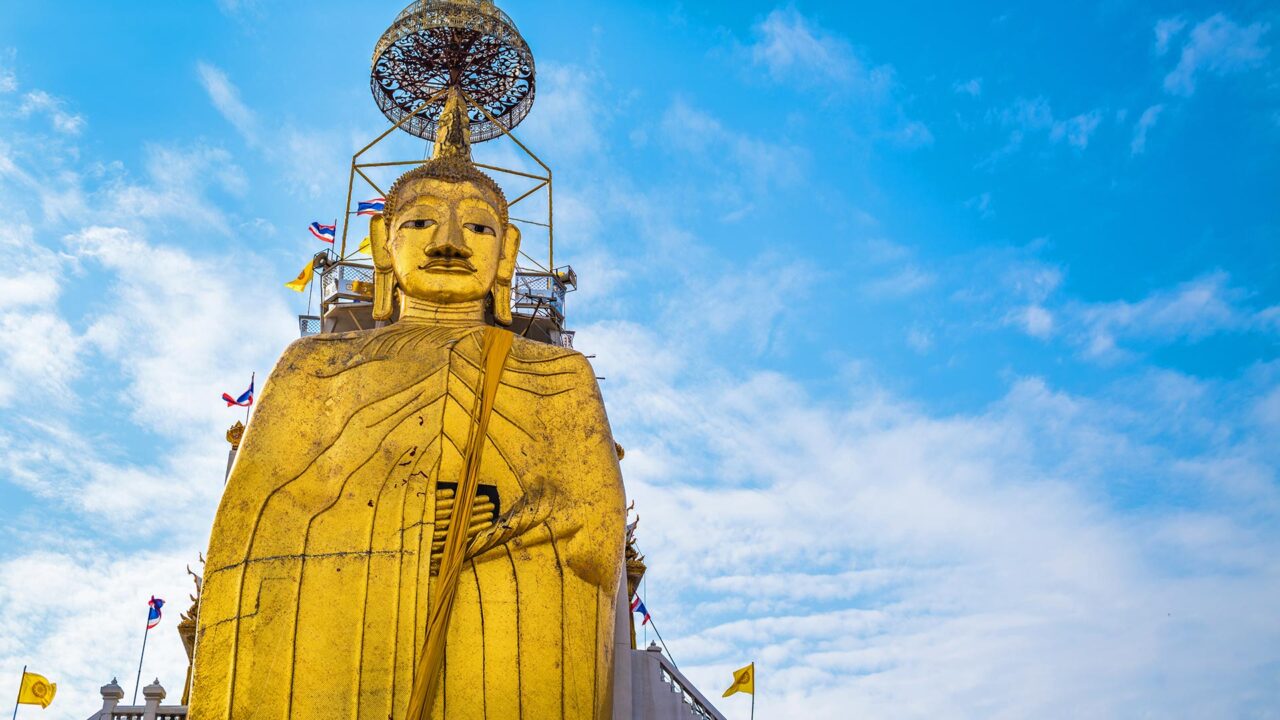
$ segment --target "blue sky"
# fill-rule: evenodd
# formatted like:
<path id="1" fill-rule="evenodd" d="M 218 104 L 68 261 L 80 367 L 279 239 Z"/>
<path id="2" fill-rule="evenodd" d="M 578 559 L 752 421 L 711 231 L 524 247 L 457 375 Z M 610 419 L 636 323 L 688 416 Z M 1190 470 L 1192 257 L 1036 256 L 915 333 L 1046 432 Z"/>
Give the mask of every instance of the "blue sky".
<path id="1" fill-rule="evenodd" d="M 568 302 L 579 349 L 595 356 L 650 565 L 646 602 L 682 668 L 710 693 L 749 659 L 758 661 L 760 717 L 1264 717 L 1280 702 L 1280 450 L 1280 176 L 1280 13 L 1268 2 L 1022 4 L 531 3 L 502 2 L 534 49 L 540 77 L 534 111 L 516 132 L 555 168 L 558 258 L 578 269 L 582 287 Z M 118 9 L 102 2 L 8 8 L 0 29 L 0 239 L 10 260 L 0 307 L 0 674 L 31 664 L 61 684 L 49 717 L 84 717 L 110 676 L 130 677 L 149 594 L 172 601 L 143 673 L 177 690 L 186 665 L 173 627 L 221 490 L 226 426 L 236 419 L 216 398 L 265 373 L 292 337 L 306 300 L 281 287 L 317 247 L 305 225 L 341 214 L 349 156 L 385 126 L 367 91 L 370 51 L 398 4 L 227 0 Z M 729 717 L 746 717 L 746 697 L 721 702 Z M 512 162 L 513 149 L 490 143 L 483 156 Z M 387 153 L 423 151 L 404 138 Z"/>

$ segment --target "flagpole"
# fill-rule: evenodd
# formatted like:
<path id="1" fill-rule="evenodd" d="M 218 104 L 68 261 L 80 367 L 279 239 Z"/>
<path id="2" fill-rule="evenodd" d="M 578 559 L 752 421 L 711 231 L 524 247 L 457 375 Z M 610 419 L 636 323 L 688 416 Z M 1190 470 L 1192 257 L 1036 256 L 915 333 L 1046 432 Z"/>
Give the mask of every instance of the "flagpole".
<path id="1" fill-rule="evenodd" d="M 22 689 L 24 685 L 27 665 L 24 665 L 20 680 L 18 692 L 15 701 L 15 707 L 13 715 L 13 719 L 16 720 L 16 716 L 18 711 L 21 697 Z"/>
<path id="2" fill-rule="evenodd" d="M 754 661 L 752 661 L 751 666 L 752 687 L 751 716 L 751 720 L 754 720 L 754 711 L 756 688 L 756 681 L 757 677 L 754 666 Z"/>
<path id="3" fill-rule="evenodd" d="M 140 683 L 140 679 L 147 638 L 149 634 L 150 626 L 150 604 L 148 607 L 148 614 L 146 628 L 144 632 L 144 639 L 142 645 L 142 649 L 140 657 L 137 676 L 135 680 L 135 687 L 133 695 L 133 699 L 131 704 L 136 705 L 136 697 Z"/>
<path id="4" fill-rule="evenodd" d="M 249 414 L 255 396 L 251 394 L 250 400 L 250 404 L 246 406 L 246 417 L 245 422 L 246 428 L 249 421 Z M 251 391 L 256 395 L 256 388 L 254 387 L 256 378 L 256 372 L 251 372 Z"/>
<path id="5" fill-rule="evenodd" d="M 651 616 L 647 624 L 653 626 L 654 632 L 671 662 L 674 667 L 678 670 L 678 666 L 666 645 Z"/>

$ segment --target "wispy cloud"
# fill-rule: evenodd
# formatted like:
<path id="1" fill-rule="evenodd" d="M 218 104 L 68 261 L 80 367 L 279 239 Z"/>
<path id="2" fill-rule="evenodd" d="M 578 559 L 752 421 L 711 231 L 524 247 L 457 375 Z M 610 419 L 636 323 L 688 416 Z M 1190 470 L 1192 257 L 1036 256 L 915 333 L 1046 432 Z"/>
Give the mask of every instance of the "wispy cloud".
<path id="1" fill-rule="evenodd" d="M 765 70 L 775 81 L 797 83 L 804 86 L 823 85 L 844 90 L 854 90 L 860 94 L 881 97 L 887 95 L 893 85 L 894 71 L 891 65 L 868 65 L 855 51 L 847 39 L 826 30 L 803 15 L 793 7 L 774 9 L 754 28 L 755 42 L 747 48 L 753 63 Z"/>
<path id="2" fill-rule="evenodd" d="M 975 98 L 981 95 L 982 91 L 982 78 L 977 77 L 961 82 L 956 82 L 953 86 L 953 91 L 958 94 L 968 95 Z"/>
<path id="3" fill-rule="evenodd" d="M 755 199 L 772 188 L 794 185 L 800 180 L 809 161 L 808 151 L 790 143 L 772 138 L 763 138 L 729 128 L 716 117 L 678 98 L 663 113 L 660 126 L 665 148 L 682 154 L 686 160 L 701 164 L 713 173 L 716 179 L 715 196 L 719 201 L 730 205 L 730 212 L 740 215 L 750 211 Z"/>
<path id="4" fill-rule="evenodd" d="M 607 376 L 615 431 L 629 452 L 624 463 L 629 492 L 648 519 L 638 539 L 651 560 L 646 601 L 651 609 L 669 607 L 664 632 L 682 668 L 704 687 L 720 681 L 726 656 L 758 657 L 774 668 L 768 712 L 804 708 L 807 718 L 881 714 L 1059 716 L 1063 703 L 1092 716 L 1122 717 L 1137 711 L 1222 715 L 1221 675 L 1205 681 L 1202 666 L 1227 662 L 1242 689 L 1260 681 L 1280 633 L 1280 622 L 1256 622 L 1268 601 L 1255 590 L 1280 591 L 1268 550 L 1275 535 L 1249 506 L 1260 501 L 1265 518 L 1274 517 L 1274 500 L 1263 487 L 1239 497 L 1218 491 L 1210 475 L 1224 467 L 1216 452 L 1171 454 L 1150 444 L 1144 422 L 1166 410 L 1161 392 L 1139 408 L 1067 394 L 1034 377 L 1014 380 L 1006 396 L 977 414 L 936 417 L 857 381 L 843 394 L 816 397 L 774 372 L 701 375 L 698 361 L 638 327 L 606 324 L 585 328 Z M 1151 507 L 1140 518 L 1106 500 L 1105 486 L 1135 480 L 1135 455 L 1150 472 L 1213 494 L 1217 510 Z M 1183 403 L 1183 411 L 1226 420 L 1238 409 Z M 1221 451 L 1259 457 L 1246 440 Z M 1174 617 L 1214 617 L 1214 623 L 1164 621 Z M 1243 419 L 1237 431 L 1256 437 L 1259 430 Z M 1234 582 L 1221 580 L 1228 566 L 1244 574 Z M 632 358 L 661 358 L 660 371 Z M 1173 698 L 1153 688 L 1178 688 Z M 1216 553 L 1234 546 L 1229 560 Z M 1082 706 L 1078 690 L 1091 689 Z"/>
<path id="5" fill-rule="evenodd" d="M 264 130 L 255 112 L 242 100 L 239 89 L 225 72 L 210 63 L 198 62 L 197 72 L 202 86 L 215 108 L 235 129 L 248 145 L 261 150 L 287 177 L 289 191 L 312 197 L 320 195 L 325 189 L 328 178 L 340 170 L 341 163 L 336 159 L 347 153 L 349 144 L 331 130 L 316 130 L 290 125 Z"/>
<path id="6" fill-rule="evenodd" d="M 1248 323 L 1248 315 L 1239 305 L 1244 292 L 1231 286 L 1226 272 L 1216 272 L 1167 289 L 1159 290 L 1137 302 L 1117 301 L 1078 305 L 1074 311 L 1084 328 L 1083 349 L 1086 356 L 1098 359 L 1109 359 L 1125 353 L 1118 343 L 1122 339 L 1170 341 L 1183 340 L 1195 341 L 1221 331 L 1237 329 Z"/>
<path id="7" fill-rule="evenodd" d="M 1270 52 L 1270 48 L 1262 43 L 1271 26 L 1259 21 L 1243 27 L 1219 12 L 1197 24 L 1191 31 L 1182 48 L 1178 65 L 1164 77 L 1164 89 L 1172 95 L 1190 96 L 1195 92 L 1198 75 L 1205 72 L 1220 77 L 1259 67 Z M 1156 25 L 1157 51 L 1168 46 L 1169 39 L 1182 27 L 1180 19 L 1175 21 L 1163 20 Z"/>
<path id="8" fill-rule="evenodd" d="M 213 65 L 200 61 L 197 65 L 197 71 L 202 85 L 216 109 L 240 134 L 250 144 L 258 143 L 257 130 L 257 120 L 253 111 L 241 100 L 238 88 L 231 82 L 225 72 Z"/>
<path id="9" fill-rule="evenodd" d="M 1131 155 L 1138 155 L 1145 152 L 1148 132 L 1156 123 L 1161 113 L 1164 109 L 1164 105 L 1158 104 L 1146 108 L 1135 125 L 1134 134 L 1130 145 Z"/>
<path id="10" fill-rule="evenodd" d="M 1103 112 L 1100 108 L 1064 118 L 1056 117 L 1049 101 L 1042 96 L 1031 99 L 1019 98 L 1009 106 L 988 115 L 1012 129 L 1007 147 L 996 153 L 999 157 L 1015 151 L 1032 134 L 1041 134 L 1053 143 L 1065 142 L 1070 146 L 1079 150 L 1085 150 L 1102 122 Z"/>
<path id="11" fill-rule="evenodd" d="M 825 28 L 793 7 L 776 8 L 752 28 L 754 40 L 742 49 L 746 58 L 775 82 L 806 90 L 816 90 L 824 93 L 828 102 L 839 102 L 852 98 L 870 115 L 877 118 L 877 135 L 907 149 L 931 145 L 934 136 L 925 123 L 908 117 L 901 101 L 896 97 L 898 86 L 893 65 L 886 63 L 874 64 L 859 53 L 848 39 Z"/>
<path id="12" fill-rule="evenodd" d="M 1170 48 L 1172 40 L 1186 27 L 1186 20 L 1180 16 L 1158 20 L 1153 29 L 1155 40 L 1155 51 L 1157 55 L 1165 55 Z"/>
<path id="13" fill-rule="evenodd" d="M 993 216 L 992 203 L 992 196 L 990 192 L 983 192 L 965 201 L 965 206 L 975 210 L 981 217 L 986 218 Z"/>
<path id="14" fill-rule="evenodd" d="M 42 90 L 34 90 L 25 94 L 18 111 L 22 115 L 40 114 L 46 116 L 55 130 L 68 135 L 78 135 L 84 127 L 86 122 L 81 115 L 69 112 L 64 109 L 66 102 Z"/>
<path id="15" fill-rule="evenodd" d="M 0 666 L 19 667 L 27 660 L 56 674 L 63 717 L 100 704 L 95 688 L 114 674 L 124 679 L 134 629 L 118 619 L 135 616 L 151 592 L 168 598 L 176 615 L 190 586 L 182 571 L 206 542 L 208 523 L 220 493 L 227 448 L 221 434 L 232 419 L 208 399 L 242 382 L 251 368 L 267 369 L 282 343 L 297 332 L 270 264 L 217 234 L 228 215 L 216 196 L 244 192 L 247 180 L 223 150 L 194 143 L 146 146 L 143 167 L 132 174 L 120 163 L 82 160 L 77 148 L 56 140 L 56 128 L 49 137 L 29 136 L 18 154 L 0 144 L 0 203 L 12 210 L 0 222 L 0 248 L 11 260 L 0 299 L 0 404 L 8 419 L 0 429 L 0 467 L 5 519 L 0 537 Z M 160 674 L 173 697 L 179 694 L 186 661 L 179 642 L 173 636 L 148 651 L 147 673 Z M 83 638 L 97 637 L 99 645 L 86 653 Z M 148 541 L 167 548 L 163 553 L 143 547 Z M 183 250 L 185 241 L 208 252 Z"/>
<path id="16" fill-rule="evenodd" d="M 1083 357 L 1092 361 L 1111 362 L 1134 357 L 1141 349 L 1181 342 L 1197 342 L 1221 333 L 1276 333 L 1280 327 L 1273 327 L 1269 319 L 1270 310 L 1252 308 L 1247 304 L 1248 292 L 1232 284 L 1228 273 L 1216 271 L 1174 286 L 1155 290 L 1139 300 L 1119 300 L 1092 302 L 1051 297 L 1061 278 L 1047 287 L 1027 294 L 1027 301 L 1014 304 L 1006 317 L 1006 323 L 1042 340 L 1056 335 L 1077 347 Z"/>

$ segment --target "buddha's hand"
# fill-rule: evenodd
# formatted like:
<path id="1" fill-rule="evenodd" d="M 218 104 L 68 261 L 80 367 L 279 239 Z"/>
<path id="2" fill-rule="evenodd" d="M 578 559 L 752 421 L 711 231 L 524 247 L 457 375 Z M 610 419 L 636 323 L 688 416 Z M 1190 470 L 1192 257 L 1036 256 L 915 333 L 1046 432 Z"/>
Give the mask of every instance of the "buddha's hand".
<path id="1" fill-rule="evenodd" d="M 554 492 L 544 487 L 535 487 L 516 501 L 513 506 L 499 517 L 493 525 L 478 534 L 472 541 L 466 554 L 467 558 L 477 557 L 497 547 L 519 539 L 522 545 L 529 546 L 552 540 L 550 534 L 527 535 L 530 531 L 543 525 L 551 515 L 555 502 Z M 575 527 L 568 529 L 559 526 L 556 536 L 561 537 L 573 534 L 579 528 Z"/>

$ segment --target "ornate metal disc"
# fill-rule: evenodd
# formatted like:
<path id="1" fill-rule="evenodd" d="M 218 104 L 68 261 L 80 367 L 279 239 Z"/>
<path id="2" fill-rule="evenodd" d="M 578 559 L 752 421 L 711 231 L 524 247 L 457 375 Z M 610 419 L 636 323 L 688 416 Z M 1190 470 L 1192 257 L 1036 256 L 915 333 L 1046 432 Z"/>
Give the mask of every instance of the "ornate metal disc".
<path id="1" fill-rule="evenodd" d="M 508 16 L 488 0 L 416 0 L 401 13 L 375 46 L 371 79 L 372 93 L 381 111 L 393 122 L 399 122 L 425 102 L 432 94 L 456 83 L 509 131 L 526 117 L 534 100 L 535 74 L 532 53 Z M 425 109 L 400 126 L 409 133 L 433 141 L 444 99 L 443 95 L 430 102 Z M 474 107 L 470 109 L 472 143 L 497 137 L 503 131 Z"/>

